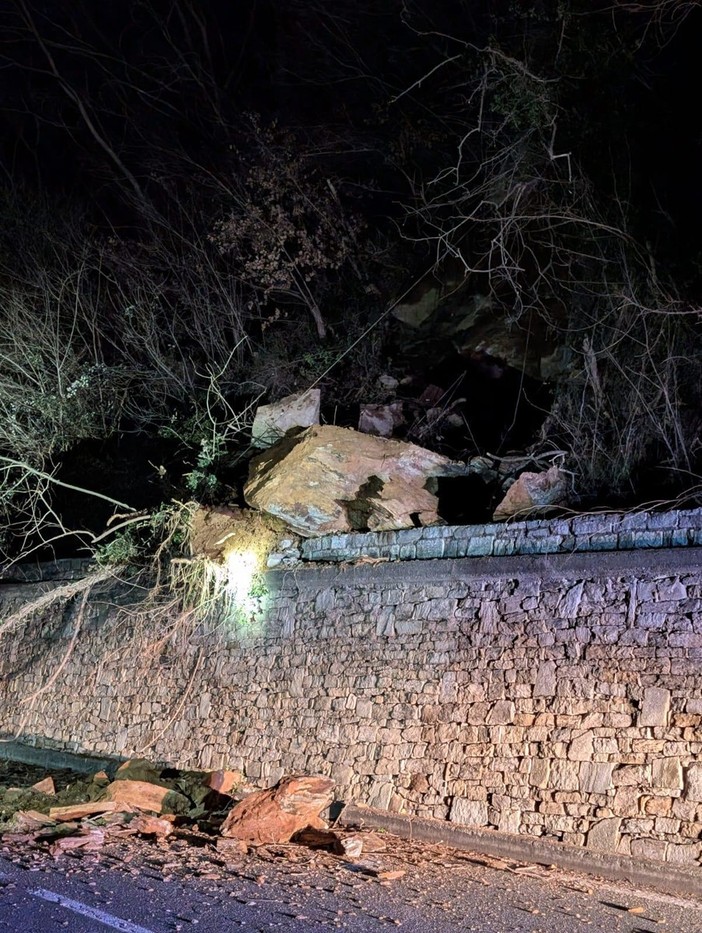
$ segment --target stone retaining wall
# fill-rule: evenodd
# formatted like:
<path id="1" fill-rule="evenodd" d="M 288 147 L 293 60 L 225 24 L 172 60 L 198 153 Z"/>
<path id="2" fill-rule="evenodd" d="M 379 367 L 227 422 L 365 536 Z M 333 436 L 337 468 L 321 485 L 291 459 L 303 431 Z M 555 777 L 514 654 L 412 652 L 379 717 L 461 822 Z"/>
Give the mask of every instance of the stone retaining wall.
<path id="1" fill-rule="evenodd" d="M 702 843 L 702 548 L 687 545 L 669 549 L 365 563 L 354 565 L 306 566 L 270 574 L 274 591 L 265 617 L 242 629 L 177 635 L 160 643 L 132 617 L 110 608 L 110 592 L 95 600 L 73 652 L 54 685 L 27 702 L 64 660 L 75 623 L 70 607 L 31 621 L 21 635 L 6 636 L 0 663 L 0 730 L 34 742 L 96 754 L 143 755 L 188 767 L 242 766 L 250 779 L 267 785 L 290 770 L 329 773 L 339 782 L 340 795 L 394 811 L 559 840 L 570 845 L 680 863 L 700 864 Z M 676 512 L 676 525 L 630 531 L 686 532 L 686 542 L 696 541 L 697 528 L 685 528 Z M 27 597 L 27 585 L 4 586 L 6 608 Z"/>

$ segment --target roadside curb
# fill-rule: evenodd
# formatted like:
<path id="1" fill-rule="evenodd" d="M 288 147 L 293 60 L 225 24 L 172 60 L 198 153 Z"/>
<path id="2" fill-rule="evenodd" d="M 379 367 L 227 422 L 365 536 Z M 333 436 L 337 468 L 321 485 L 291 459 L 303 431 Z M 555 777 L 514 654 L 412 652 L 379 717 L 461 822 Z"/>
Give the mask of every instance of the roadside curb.
<path id="1" fill-rule="evenodd" d="M 387 831 L 402 838 L 446 845 L 480 854 L 539 864 L 554 865 L 560 868 L 648 887 L 667 894 L 677 893 L 699 896 L 702 892 L 702 867 L 675 866 L 648 860 L 636 860 L 631 857 L 579 849 L 553 841 L 461 826 L 437 820 L 395 814 L 350 802 L 345 805 L 338 818 L 340 823 Z"/>
<path id="2" fill-rule="evenodd" d="M 104 770 L 109 774 L 115 771 L 121 760 L 116 758 L 99 758 L 65 751 L 58 749 L 44 748 L 33 746 L 14 740 L 8 740 L 0 738 L 0 760 L 7 760 L 45 768 L 49 771 L 60 769 L 72 770 L 81 773 L 91 773 Z"/>

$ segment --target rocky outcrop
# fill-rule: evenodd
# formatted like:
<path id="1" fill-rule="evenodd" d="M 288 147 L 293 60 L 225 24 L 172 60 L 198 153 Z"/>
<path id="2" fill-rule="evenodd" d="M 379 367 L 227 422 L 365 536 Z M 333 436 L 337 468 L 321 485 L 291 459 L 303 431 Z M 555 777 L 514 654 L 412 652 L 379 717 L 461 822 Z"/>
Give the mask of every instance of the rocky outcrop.
<path id="1" fill-rule="evenodd" d="M 259 406 L 256 412 L 252 428 L 252 446 L 262 448 L 269 447 L 278 441 L 289 431 L 295 428 L 306 427 L 319 423 L 321 393 L 319 389 L 310 389 L 305 392 L 288 396 L 276 402 Z"/>
<path id="2" fill-rule="evenodd" d="M 310 776 L 288 776 L 281 779 L 274 787 L 252 793 L 233 807 L 221 827 L 221 836 L 235 838 L 252 845 L 279 844 L 286 843 L 298 832 L 309 826 L 320 828 L 326 825 L 320 818 L 320 813 L 330 805 L 333 799 L 334 781 L 324 776 L 314 775 Z"/>
<path id="3" fill-rule="evenodd" d="M 287 438 L 252 460 L 244 497 L 250 505 L 283 520 L 304 538 L 335 531 L 370 530 L 378 531 L 435 524 L 441 521 L 437 512 L 438 501 L 432 489 L 434 478 L 441 476 L 463 475 L 467 467 L 436 453 L 406 442 L 362 434 L 351 429 L 319 425 Z"/>
<path id="4" fill-rule="evenodd" d="M 484 365 L 505 365 L 538 380 L 555 381 L 569 375 L 573 366 L 572 355 L 556 336 L 560 312 L 558 308 L 549 308 L 548 313 L 515 315 L 513 309 L 488 294 L 467 293 L 465 270 L 461 262 L 450 261 L 436 268 L 409 291 L 404 301 L 395 306 L 391 315 L 413 330 L 423 330 L 451 341 L 460 354 L 467 359 L 477 360 Z"/>
<path id="5" fill-rule="evenodd" d="M 446 300 L 458 290 L 466 277 L 465 268 L 462 262 L 448 256 L 440 268 L 436 267 L 412 287 L 406 295 L 403 301 L 397 303 L 392 310 L 393 317 L 412 328 L 418 328 L 431 319 Z"/>

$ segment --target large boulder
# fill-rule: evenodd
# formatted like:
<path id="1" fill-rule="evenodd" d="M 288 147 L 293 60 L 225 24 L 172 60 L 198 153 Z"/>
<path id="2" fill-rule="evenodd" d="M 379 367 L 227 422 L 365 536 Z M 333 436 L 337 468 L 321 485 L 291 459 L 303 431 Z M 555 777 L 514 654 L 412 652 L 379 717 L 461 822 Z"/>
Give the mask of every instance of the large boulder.
<path id="1" fill-rule="evenodd" d="M 465 475 L 466 467 L 441 455 L 404 441 L 366 435 L 349 428 L 330 426 L 316 426 L 283 440 L 251 461 L 245 497 L 249 504 L 284 521 L 304 538 L 327 533 L 360 530 L 380 531 L 440 523 L 435 493 L 435 477 Z"/>
<path id="2" fill-rule="evenodd" d="M 320 813 L 332 803 L 334 783 L 330 778 L 318 775 L 306 776 L 285 776 L 272 788 L 251 793 L 232 808 L 221 827 L 221 836 L 235 838 L 252 845 L 281 844 L 288 842 L 295 834 L 309 826 L 318 828 L 324 825 L 320 819 Z"/>
<path id="3" fill-rule="evenodd" d="M 256 412 L 252 428 L 252 446 L 262 448 L 269 447 L 280 439 L 289 431 L 295 428 L 306 427 L 319 423 L 321 393 L 319 389 L 310 389 L 302 393 L 290 395 L 276 402 L 259 406 Z"/>

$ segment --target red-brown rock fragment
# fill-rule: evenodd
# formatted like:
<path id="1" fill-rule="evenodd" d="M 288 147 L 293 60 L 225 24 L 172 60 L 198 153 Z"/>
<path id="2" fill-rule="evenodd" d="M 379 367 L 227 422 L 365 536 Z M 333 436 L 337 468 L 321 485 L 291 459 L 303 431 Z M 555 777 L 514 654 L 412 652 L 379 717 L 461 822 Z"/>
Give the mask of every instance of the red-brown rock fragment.
<path id="1" fill-rule="evenodd" d="M 329 778 L 318 775 L 308 776 L 285 776 L 272 788 L 252 793 L 233 807 L 221 827 L 221 836 L 237 838 L 251 845 L 279 844 L 288 842 L 294 834 L 308 826 L 320 826 L 319 814 L 330 805 L 333 799 L 334 782 Z"/>

